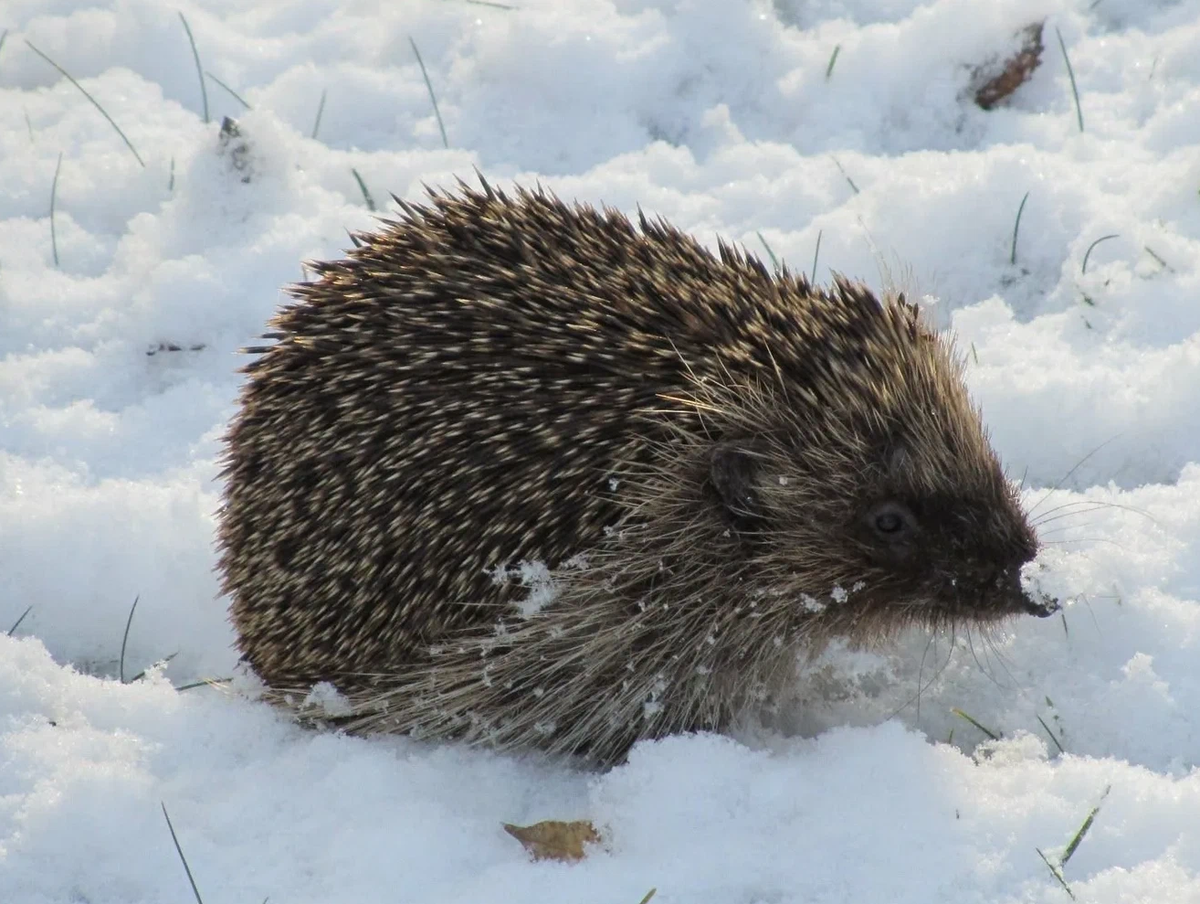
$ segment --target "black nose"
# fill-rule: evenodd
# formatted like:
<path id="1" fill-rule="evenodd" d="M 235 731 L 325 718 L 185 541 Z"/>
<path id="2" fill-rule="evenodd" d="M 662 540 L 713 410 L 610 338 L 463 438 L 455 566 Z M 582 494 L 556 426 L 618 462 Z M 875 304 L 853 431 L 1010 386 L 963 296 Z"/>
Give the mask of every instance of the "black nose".
<path id="1" fill-rule="evenodd" d="M 1044 618 L 1049 616 L 1060 610 L 1061 605 L 1057 599 L 1044 595 L 1039 595 L 1038 599 L 1034 599 L 1026 596 L 1026 601 L 1024 607 L 1024 611 L 1035 616 Z"/>
<path id="2" fill-rule="evenodd" d="M 1016 607 L 1018 611 L 1044 618 L 1049 616 L 1059 611 L 1061 606 L 1058 600 L 1043 593 L 1030 594 L 1022 587 L 1019 569 L 1014 569 L 1002 575 L 996 582 L 1016 601 Z"/>

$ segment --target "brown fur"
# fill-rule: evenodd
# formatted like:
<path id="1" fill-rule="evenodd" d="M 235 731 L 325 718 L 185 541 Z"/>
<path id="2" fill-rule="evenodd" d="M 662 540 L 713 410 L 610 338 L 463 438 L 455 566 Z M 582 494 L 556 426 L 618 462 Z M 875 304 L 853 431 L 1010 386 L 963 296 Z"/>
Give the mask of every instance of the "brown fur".
<path id="1" fill-rule="evenodd" d="M 978 625 L 1021 612 L 1048 613 L 1019 589 L 1019 568 L 1036 554 L 1036 542 L 967 396 L 954 352 L 901 297 L 881 302 L 864 286 L 840 280 L 827 291 L 722 244 L 717 257 L 666 223 L 565 204 L 539 190 L 507 196 L 486 185 L 408 205 L 377 233 L 357 235 L 346 260 L 315 264 L 316 280 L 295 286 L 249 374 L 228 439 L 220 562 L 243 657 L 282 696 L 328 680 L 350 700 L 347 729 L 395 731 L 581 754 L 612 763 L 639 737 L 728 726 L 741 708 L 788 676 L 797 651 L 836 637 L 870 643 L 906 626 Z M 528 590 L 513 574 L 522 561 L 548 566 L 557 596 L 536 612 L 516 608 Z"/>

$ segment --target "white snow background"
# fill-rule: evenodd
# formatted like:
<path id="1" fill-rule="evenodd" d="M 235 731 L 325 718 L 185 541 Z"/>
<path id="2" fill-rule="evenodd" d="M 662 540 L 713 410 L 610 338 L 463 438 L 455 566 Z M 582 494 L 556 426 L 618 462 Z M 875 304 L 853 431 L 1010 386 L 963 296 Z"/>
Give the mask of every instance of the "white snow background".
<path id="1" fill-rule="evenodd" d="M 1060 874 L 1079 902 L 1200 902 L 1200 1 L 1176 0 L 511 0 L 515 8 L 459 1 L 214 0 L 210 2 L 7 0 L 0 4 L 0 680 L 0 903 L 188 902 L 194 897 L 161 812 L 165 803 L 205 904 L 335 902 L 638 902 L 654 887 L 657 902 L 1069 902 L 1051 868 L 1097 804 L 1100 809 Z M 765 257 L 763 242 L 796 269 L 904 284 L 959 335 L 972 387 L 1011 475 L 1023 480 L 1047 547 L 1045 581 L 1066 603 L 1062 618 L 1014 620 L 990 645 L 913 636 L 888 654 L 830 653 L 812 667 L 776 723 L 730 738 L 697 735 L 638 745 L 627 764 L 598 775 L 544 759 L 391 738 L 355 739 L 300 729 L 265 704 L 190 682 L 232 674 L 236 656 L 212 568 L 220 436 L 236 402 L 240 346 L 253 342 L 306 259 L 336 256 L 371 219 L 354 171 L 381 208 L 478 170 L 502 186 L 539 180 L 562 197 L 662 215 L 714 247 L 719 234 Z M 974 65 L 1013 52 L 1022 26 L 1046 18 L 1043 63 L 1003 110 L 980 111 L 967 91 Z M 500 825 L 576 817 L 604 826 L 608 845 L 577 865 L 531 861 Z M 237 116 L 249 153 L 220 153 L 219 123 Z M 124 132 L 144 166 L 96 107 L 29 44 L 70 72 Z M 444 145 L 414 44 L 424 62 L 449 143 Z M 211 121 L 180 12 L 195 36 Z M 121 641 L 133 599 L 135 610 L 119 681 Z M 1079 92 L 1081 130 L 1059 33 Z M 995 743 L 953 708 L 1003 736 Z"/>

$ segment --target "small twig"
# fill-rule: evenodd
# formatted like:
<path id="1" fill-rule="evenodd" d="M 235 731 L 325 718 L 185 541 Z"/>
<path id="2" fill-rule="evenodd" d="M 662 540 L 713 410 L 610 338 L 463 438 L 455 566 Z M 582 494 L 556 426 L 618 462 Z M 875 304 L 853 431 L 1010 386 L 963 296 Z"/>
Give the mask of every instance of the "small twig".
<path id="1" fill-rule="evenodd" d="M 172 155 L 170 162 L 169 176 L 168 191 L 173 192 L 175 177 L 175 159 Z"/>
<path id="2" fill-rule="evenodd" d="M 51 65 L 74 85 L 96 108 L 113 127 L 142 167 L 145 168 L 145 163 L 126 135 L 111 117 L 91 94 L 86 91 L 79 82 L 57 63 L 26 39 L 27 46 Z"/>
<path id="3" fill-rule="evenodd" d="M 1091 243 L 1085 252 L 1081 267 L 1081 274 L 1086 274 L 1086 268 L 1092 250 L 1101 242 L 1119 237 L 1119 234 L 1109 234 L 1100 237 Z"/>
<path id="4" fill-rule="evenodd" d="M 410 42 L 423 76 L 431 101 L 443 142 L 444 147 L 448 149 L 448 140 L 446 132 L 431 82 L 421 56 L 414 39 L 410 38 Z"/>
<path id="5" fill-rule="evenodd" d="M 28 133 L 31 144 L 35 143 L 34 133 L 31 120 L 28 113 L 27 108 L 23 108 L 24 117 L 27 127 Z"/>
<path id="6" fill-rule="evenodd" d="M 2 51 L 4 45 L 8 35 L 8 29 L 4 29 L 3 32 L 0 32 L 0 51 Z"/>
<path id="7" fill-rule="evenodd" d="M 811 273 L 811 282 L 816 285 L 817 279 L 817 266 L 823 230 L 819 230 L 815 245 L 813 261 Z"/>
<path id="8" fill-rule="evenodd" d="M 317 137 L 326 101 L 326 89 L 323 89 L 318 106 L 311 136 L 314 140 Z"/>
<path id="9" fill-rule="evenodd" d="M 369 210 L 373 212 L 377 209 L 375 202 L 368 189 L 363 179 L 356 169 L 352 168 L 352 174 L 357 182 L 364 199 L 364 201 Z"/>
<path id="10" fill-rule="evenodd" d="M 196 900 L 200 904 L 204 904 L 199 892 L 197 886 L 170 819 L 164 804 L 166 803 L 160 802 L 162 809 L 165 818 L 175 847 L 183 865 Z"/>
<path id="11" fill-rule="evenodd" d="M 206 124 L 210 122 L 207 92 L 202 68 L 193 34 L 184 15 L 180 10 L 178 14 L 188 38 L 194 58 L 202 95 L 203 119 Z"/>
<path id="12" fill-rule="evenodd" d="M 30 605 L 21 615 L 7 632 L 7 636 L 11 637 L 32 609 L 33 605 Z"/>
<path id="13" fill-rule="evenodd" d="M 1010 264 L 1015 266 L 1016 262 L 1016 257 L 1017 239 L 1022 213 L 1030 193 L 1028 190 L 1023 197 L 1019 206 L 1014 224 L 1010 255 Z"/>
<path id="14" fill-rule="evenodd" d="M 1056 25 L 1055 29 L 1057 37 L 1068 73 L 1073 94 L 1077 115 L 1078 126 L 1081 133 L 1084 131 L 1084 124 L 1080 101 L 1076 81 L 1061 32 Z"/>
<path id="15" fill-rule="evenodd" d="M 229 94 L 247 110 L 251 109 L 251 105 L 227 84 L 210 72 L 205 71 L 205 75 Z"/>
<path id="16" fill-rule="evenodd" d="M 515 10 L 517 7 L 510 5 L 497 2 L 493 2 L 493 0 L 464 0 L 468 4 L 488 7 L 507 10 Z"/>
<path id="17" fill-rule="evenodd" d="M 780 262 L 775 254 L 760 231 L 756 231 L 756 233 L 768 255 L 776 271 L 780 271 Z"/>
<path id="18" fill-rule="evenodd" d="M 840 51 L 840 44 L 837 44 L 833 50 L 825 72 L 825 80 L 829 80 Z"/>
<path id="19" fill-rule="evenodd" d="M 656 887 L 650 889 L 647 893 L 641 900 L 638 904 L 647 904 L 655 896 L 656 892 Z"/>
<path id="20" fill-rule="evenodd" d="M 135 599 L 132 604 L 128 614 L 127 621 L 123 635 L 119 661 L 119 678 L 121 683 L 125 685 L 124 668 L 125 656 L 128 636 L 133 617 L 140 598 L 140 594 L 135 596 Z"/>
<path id="21" fill-rule="evenodd" d="M 997 733 L 987 728 L 965 712 L 958 708 L 952 708 L 951 712 L 968 722 L 993 740 L 1000 740 L 1001 736 Z"/>
<path id="22" fill-rule="evenodd" d="M 62 157 L 62 152 L 60 151 L 57 159 L 56 166 L 51 188 L 49 218 L 51 234 L 53 259 L 55 267 L 59 268 L 59 257 L 57 247 L 56 226 L 55 222 L 56 192 L 61 165 Z"/>

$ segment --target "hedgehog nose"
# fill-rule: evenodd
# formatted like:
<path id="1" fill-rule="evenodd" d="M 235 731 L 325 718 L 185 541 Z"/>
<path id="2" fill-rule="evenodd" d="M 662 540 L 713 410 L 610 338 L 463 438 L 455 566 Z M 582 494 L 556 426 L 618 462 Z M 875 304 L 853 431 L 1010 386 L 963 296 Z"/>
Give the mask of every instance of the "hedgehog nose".
<path id="1" fill-rule="evenodd" d="M 1027 597 L 1022 609 L 1027 613 L 1042 618 L 1048 617 L 1061 609 L 1060 603 L 1057 599 L 1044 595 L 1038 600 Z"/>
<path id="2" fill-rule="evenodd" d="M 1059 610 L 1061 606 L 1058 600 L 1045 594 L 1031 594 L 1022 587 L 1020 569 L 1014 569 L 1000 578 L 999 582 L 1018 602 L 1016 608 L 1020 611 L 1043 618 L 1050 616 Z"/>

